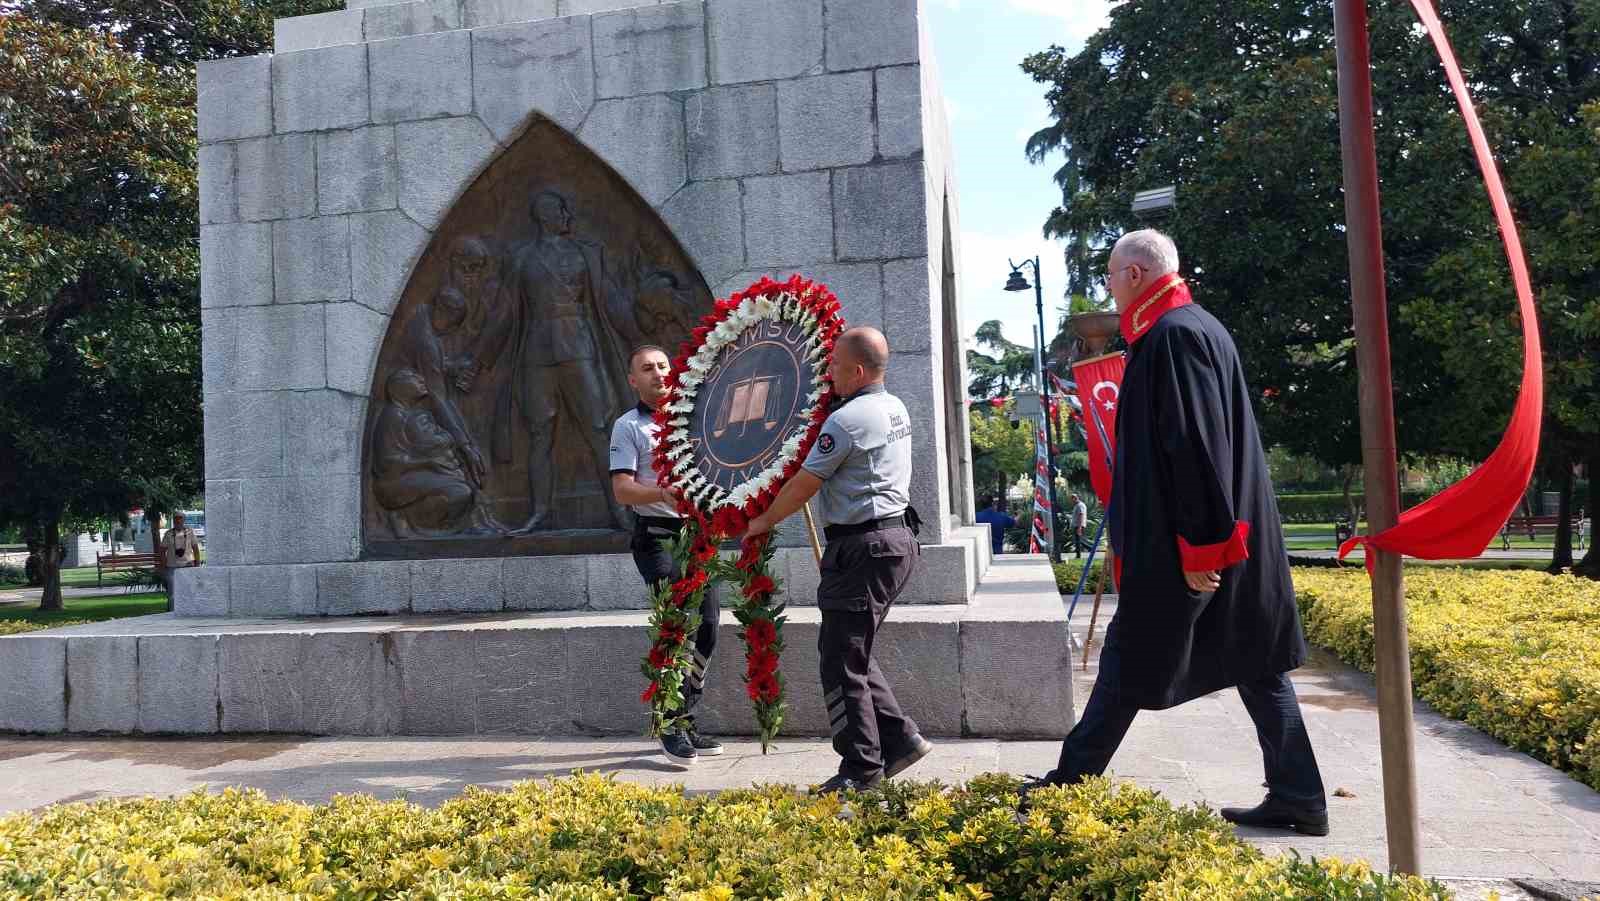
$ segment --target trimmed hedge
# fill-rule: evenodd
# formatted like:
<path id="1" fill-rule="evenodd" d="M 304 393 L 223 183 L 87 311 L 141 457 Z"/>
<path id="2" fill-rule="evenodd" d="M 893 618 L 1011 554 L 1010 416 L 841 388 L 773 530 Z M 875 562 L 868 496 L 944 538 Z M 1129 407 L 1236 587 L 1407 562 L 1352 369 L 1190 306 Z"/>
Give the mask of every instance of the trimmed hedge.
<path id="1" fill-rule="evenodd" d="M 1188 899 L 1316 897 L 1422 899 L 1449 897 L 1438 883 L 1379 875 L 1363 864 L 1266 857 L 1237 838 L 1230 827 L 1205 808 L 1175 808 L 1151 791 L 1101 780 L 1040 793 L 1026 818 L 1016 815 L 1015 778 L 982 776 L 963 789 L 907 783 L 850 799 L 811 798 L 774 786 L 690 798 L 674 788 L 650 788 L 584 775 L 555 781 L 522 783 L 505 793 L 472 789 L 435 810 L 356 796 L 317 806 L 270 801 L 256 791 L 71 805 L 0 819 L 0 896 L 337 898 L 417 897 L 559 899 L 669 898 L 690 901 L 742 898 L 829 899 L 1039 899 L 1065 897 Z"/>
<path id="2" fill-rule="evenodd" d="M 1064 595 L 1071 595 L 1076 589 L 1088 555 L 1081 559 L 1075 559 L 1067 555 L 1063 562 L 1052 565 L 1058 591 Z M 1097 554 L 1094 564 L 1084 585 L 1085 596 L 1092 599 L 1103 565 L 1103 555 Z M 1109 593 L 1114 593 L 1114 588 L 1108 580 L 1104 590 Z"/>
<path id="3" fill-rule="evenodd" d="M 1349 510 L 1342 492 L 1280 494 L 1276 498 L 1281 521 L 1285 523 L 1317 523 L 1331 525 L 1346 518 Z M 1402 492 L 1401 509 L 1407 509 L 1427 499 L 1428 495 L 1422 492 Z M 1361 493 L 1357 491 L 1354 496 L 1359 507 L 1364 503 Z"/>
<path id="4" fill-rule="evenodd" d="M 92 621 L 85 619 L 75 619 L 45 622 L 37 622 L 20 620 L 0 620 L 0 636 L 12 635 L 41 630 L 83 624 Z"/>
<path id="5" fill-rule="evenodd" d="M 1570 575 L 1554 576 L 1538 572 L 1484 571 L 1429 566 L 1405 569 L 1408 626 L 1415 693 L 1442 713 L 1465 722 L 1600 789 L 1600 583 Z M 1343 660 L 1370 673 L 1375 667 L 1370 585 L 1363 570 L 1295 569 L 1294 580 L 1308 639 L 1337 653 Z"/>

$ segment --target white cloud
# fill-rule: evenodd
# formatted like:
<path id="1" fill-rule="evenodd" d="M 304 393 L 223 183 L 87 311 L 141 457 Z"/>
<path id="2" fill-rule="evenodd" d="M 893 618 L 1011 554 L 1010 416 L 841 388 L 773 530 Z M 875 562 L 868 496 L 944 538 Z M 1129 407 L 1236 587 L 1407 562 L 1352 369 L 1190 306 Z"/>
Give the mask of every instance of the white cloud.
<path id="1" fill-rule="evenodd" d="M 997 234 L 964 229 L 961 236 L 959 277 L 962 285 L 963 321 L 960 332 L 968 344 L 978 326 L 987 320 L 1000 319 L 1004 336 L 1017 344 L 1031 345 L 1033 331 L 1037 324 L 1036 301 L 1034 291 L 1010 293 L 1004 290 L 1011 262 L 1021 263 L 1038 256 L 1043 273 L 1044 309 L 1047 330 L 1053 328 L 1058 318 L 1066 283 L 1066 274 L 1062 243 L 1042 238 L 1037 225 Z M 1034 280 L 1032 267 L 1023 270 L 1030 283 Z"/>
<path id="2" fill-rule="evenodd" d="M 1066 25 L 1069 42 L 1080 42 L 1108 24 L 1110 10 L 1115 0 L 1008 0 L 1010 6 L 1018 11 L 1062 20 Z M 958 4 L 960 0 L 947 0 Z"/>

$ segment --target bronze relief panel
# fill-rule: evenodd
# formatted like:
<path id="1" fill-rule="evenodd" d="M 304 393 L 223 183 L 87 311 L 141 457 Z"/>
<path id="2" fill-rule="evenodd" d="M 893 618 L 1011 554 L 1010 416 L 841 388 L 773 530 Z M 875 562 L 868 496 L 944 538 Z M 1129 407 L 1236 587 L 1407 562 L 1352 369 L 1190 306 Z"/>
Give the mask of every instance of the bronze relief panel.
<path id="1" fill-rule="evenodd" d="M 373 558 L 523 555 L 625 550 L 627 517 L 610 493 L 608 457 L 610 424 L 636 402 L 626 380 L 627 353 L 643 343 L 675 350 L 714 302 L 703 278 L 655 212 L 606 164 L 557 125 L 540 119 L 482 173 L 457 201 L 417 264 L 392 317 L 375 369 L 363 453 L 363 524 L 366 555 Z"/>

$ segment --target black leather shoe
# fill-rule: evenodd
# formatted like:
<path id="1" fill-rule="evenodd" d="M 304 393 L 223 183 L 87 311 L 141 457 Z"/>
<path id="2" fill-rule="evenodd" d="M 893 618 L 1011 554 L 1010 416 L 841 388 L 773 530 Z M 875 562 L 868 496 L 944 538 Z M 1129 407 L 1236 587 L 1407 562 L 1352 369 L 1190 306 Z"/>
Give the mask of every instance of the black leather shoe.
<path id="1" fill-rule="evenodd" d="M 888 763 L 885 767 L 883 778 L 892 778 L 910 768 L 934 750 L 934 744 L 921 736 L 916 734 L 911 741 L 911 750 L 904 755 Z"/>
<path id="2" fill-rule="evenodd" d="M 828 780 L 812 789 L 813 795 L 840 794 L 851 792 L 866 792 L 875 787 L 881 780 L 882 776 L 866 780 L 860 780 L 841 774 L 837 774 Z"/>
<path id="3" fill-rule="evenodd" d="M 699 756 L 703 757 L 714 756 L 721 756 L 724 752 L 724 746 L 720 742 L 700 734 L 692 725 L 685 731 L 691 744 Z"/>
<path id="4" fill-rule="evenodd" d="M 680 766 L 691 766 L 698 760 L 698 752 L 684 731 L 675 731 L 661 736 L 659 740 L 663 753 L 670 761 Z"/>
<path id="5" fill-rule="evenodd" d="M 1260 805 L 1253 808 L 1223 808 L 1219 813 L 1226 821 L 1243 826 L 1288 829 L 1302 834 L 1314 836 L 1326 836 L 1329 832 L 1329 823 L 1326 809 L 1318 811 L 1295 807 L 1269 793 Z"/>

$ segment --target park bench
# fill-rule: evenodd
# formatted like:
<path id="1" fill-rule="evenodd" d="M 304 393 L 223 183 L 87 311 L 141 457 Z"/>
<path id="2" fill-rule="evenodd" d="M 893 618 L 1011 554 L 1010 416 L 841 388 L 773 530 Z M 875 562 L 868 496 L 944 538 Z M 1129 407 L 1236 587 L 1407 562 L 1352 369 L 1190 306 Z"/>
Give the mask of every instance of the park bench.
<path id="1" fill-rule="evenodd" d="M 1525 535 L 1532 541 L 1543 535 L 1556 536 L 1561 519 L 1557 516 L 1512 516 L 1506 523 L 1501 532 L 1502 550 L 1511 550 L 1511 538 L 1516 535 Z M 1583 527 L 1585 521 L 1581 515 L 1573 515 L 1571 519 L 1571 529 L 1576 549 L 1581 550 L 1585 547 L 1585 531 Z"/>
<path id="2" fill-rule="evenodd" d="M 158 564 L 156 554 L 96 554 L 97 586 L 103 587 L 103 577 L 106 572 L 154 570 Z"/>
<path id="3" fill-rule="evenodd" d="M 1334 545 L 1337 549 L 1346 541 L 1355 535 L 1357 527 L 1355 517 L 1346 516 L 1334 522 L 1333 526 L 1334 532 Z"/>

